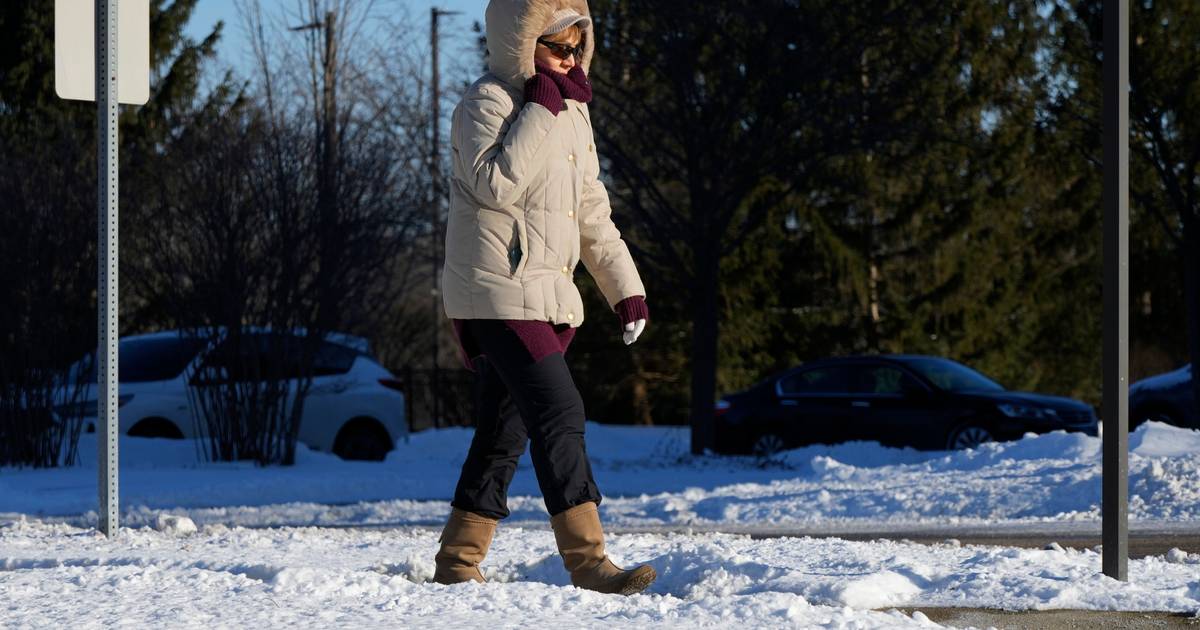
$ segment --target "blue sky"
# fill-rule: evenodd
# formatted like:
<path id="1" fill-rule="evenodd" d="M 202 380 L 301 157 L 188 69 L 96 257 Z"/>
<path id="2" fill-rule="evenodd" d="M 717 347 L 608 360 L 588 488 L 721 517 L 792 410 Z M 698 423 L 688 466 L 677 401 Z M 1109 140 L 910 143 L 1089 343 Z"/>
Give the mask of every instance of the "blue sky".
<path id="1" fill-rule="evenodd" d="M 248 49 L 234 0 L 200 0 L 187 29 L 188 36 L 198 39 L 209 33 L 216 22 L 223 20 L 226 25 L 220 49 L 221 66 L 232 66 L 245 75 L 249 64 Z M 462 15 L 444 18 L 440 29 L 444 36 L 441 40 L 448 55 L 463 50 L 463 46 L 447 41 L 448 38 L 469 38 L 473 35 L 470 29 L 474 20 L 482 23 L 487 0 L 375 0 L 376 6 L 385 9 L 391 5 L 407 12 L 415 18 L 423 33 L 428 33 L 430 8 L 435 6 L 444 10 L 463 11 Z M 261 0 L 264 12 L 270 14 L 284 8 L 295 8 L 298 0 Z M 447 72 L 455 65 L 447 60 L 443 62 L 443 71 Z M 446 77 L 450 79 L 472 81 L 473 77 Z"/>

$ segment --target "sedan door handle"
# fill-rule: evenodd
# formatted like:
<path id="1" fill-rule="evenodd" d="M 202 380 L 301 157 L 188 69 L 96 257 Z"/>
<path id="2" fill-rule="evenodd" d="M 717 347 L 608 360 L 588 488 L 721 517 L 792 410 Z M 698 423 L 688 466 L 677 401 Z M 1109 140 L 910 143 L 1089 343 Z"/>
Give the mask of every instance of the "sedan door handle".
<path id="1" fill-rule="evenodd" d="M 870 401 L 852 401 L 852 406 L 857 407 L 870 407 Z"/>
<path id="2" fill-rule="evenodd" d="M 799 405 L 798 401 L 790 399 L 783 399 L 780 401 L 782 405 L 797 406 Z"/>

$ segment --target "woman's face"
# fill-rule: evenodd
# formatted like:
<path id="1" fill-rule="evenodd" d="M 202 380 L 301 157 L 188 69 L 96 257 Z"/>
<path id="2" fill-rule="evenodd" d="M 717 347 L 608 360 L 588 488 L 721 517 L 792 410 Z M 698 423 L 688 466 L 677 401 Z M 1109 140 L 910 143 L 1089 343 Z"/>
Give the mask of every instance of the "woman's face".
<path id="1" fill-rule="evenodd" d="M 544 65 L 557 72 L 565 74 L 579 62 L 575 54 L 567 54 L 564 59 L 559 56 L 563 54 L 561 50 L 554 50 L 551 46 L 538 42 L 535 48 L 535 62 Z M 579 47 L 583 39 L 578 28 L 569 28 L 554 35 L 540 37 L 541 40 L 569 47 Z"/>

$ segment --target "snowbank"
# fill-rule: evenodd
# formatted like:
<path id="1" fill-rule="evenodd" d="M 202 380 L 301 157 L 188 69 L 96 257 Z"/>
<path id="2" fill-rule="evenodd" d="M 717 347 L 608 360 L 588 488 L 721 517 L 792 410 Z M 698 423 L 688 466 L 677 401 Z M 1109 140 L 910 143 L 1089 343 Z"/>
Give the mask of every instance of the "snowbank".
<path id="1" fill-rule="evenodd" d="M 1000 522 L 1096 522 L 1099 518 L 1101 464 L 1099 438 L 1057 432 L 960 452 L 921 452 L 864 442 L 794 449 L 765 462 L 747 457 L 694 457 L 688 453 L 687 429 L 624 427 L 588 424 L 587 439 L 596 479 L 604 496 L 602 515 L 612 526 L 706 526 L 761 525 L 799 527 L 852 523 L 981 524 Z M 207 464 L 198 462 L 196 443 L 123 437 L 120 492 L 126 523 L 152 525 L 163 510 L 190 517 L 198 525 L 438 525 L 442 520 L 472 434 L 468 429 L 451 429 L 415 434 L 379 463 L 344 462 L 329 454 L 301 449 L 296 467 L 259 469 L 250 464 Z M 1130 513 L 1133 521 L 1200 521 L 1200 432 L 1149 422 L 1130 436 Z M 74 523 L 92 522 L 96 505 L 95 436 L 85 436 L 82 467 L 57 470 L 0 470 L 0 522 L 21 515 L 55 517 Z M 544 522 L 546 515 L 527 454 L 521 461 L 510 492 L 511 522 Z"/>

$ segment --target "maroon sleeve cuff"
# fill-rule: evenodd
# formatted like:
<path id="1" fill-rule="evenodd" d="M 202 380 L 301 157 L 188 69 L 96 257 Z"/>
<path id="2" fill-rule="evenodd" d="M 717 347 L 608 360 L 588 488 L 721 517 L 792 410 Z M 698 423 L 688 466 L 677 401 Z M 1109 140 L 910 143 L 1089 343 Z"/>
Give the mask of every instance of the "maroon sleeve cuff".
<path id="1" fill-rule="evenodd" d="M 616 305 L 614 309 L 621 321 L 622 326 L 640 319 L 644 319 L 649 320 L 648 307 L 643 296 L 632 296 L 622 300 Z"/>

